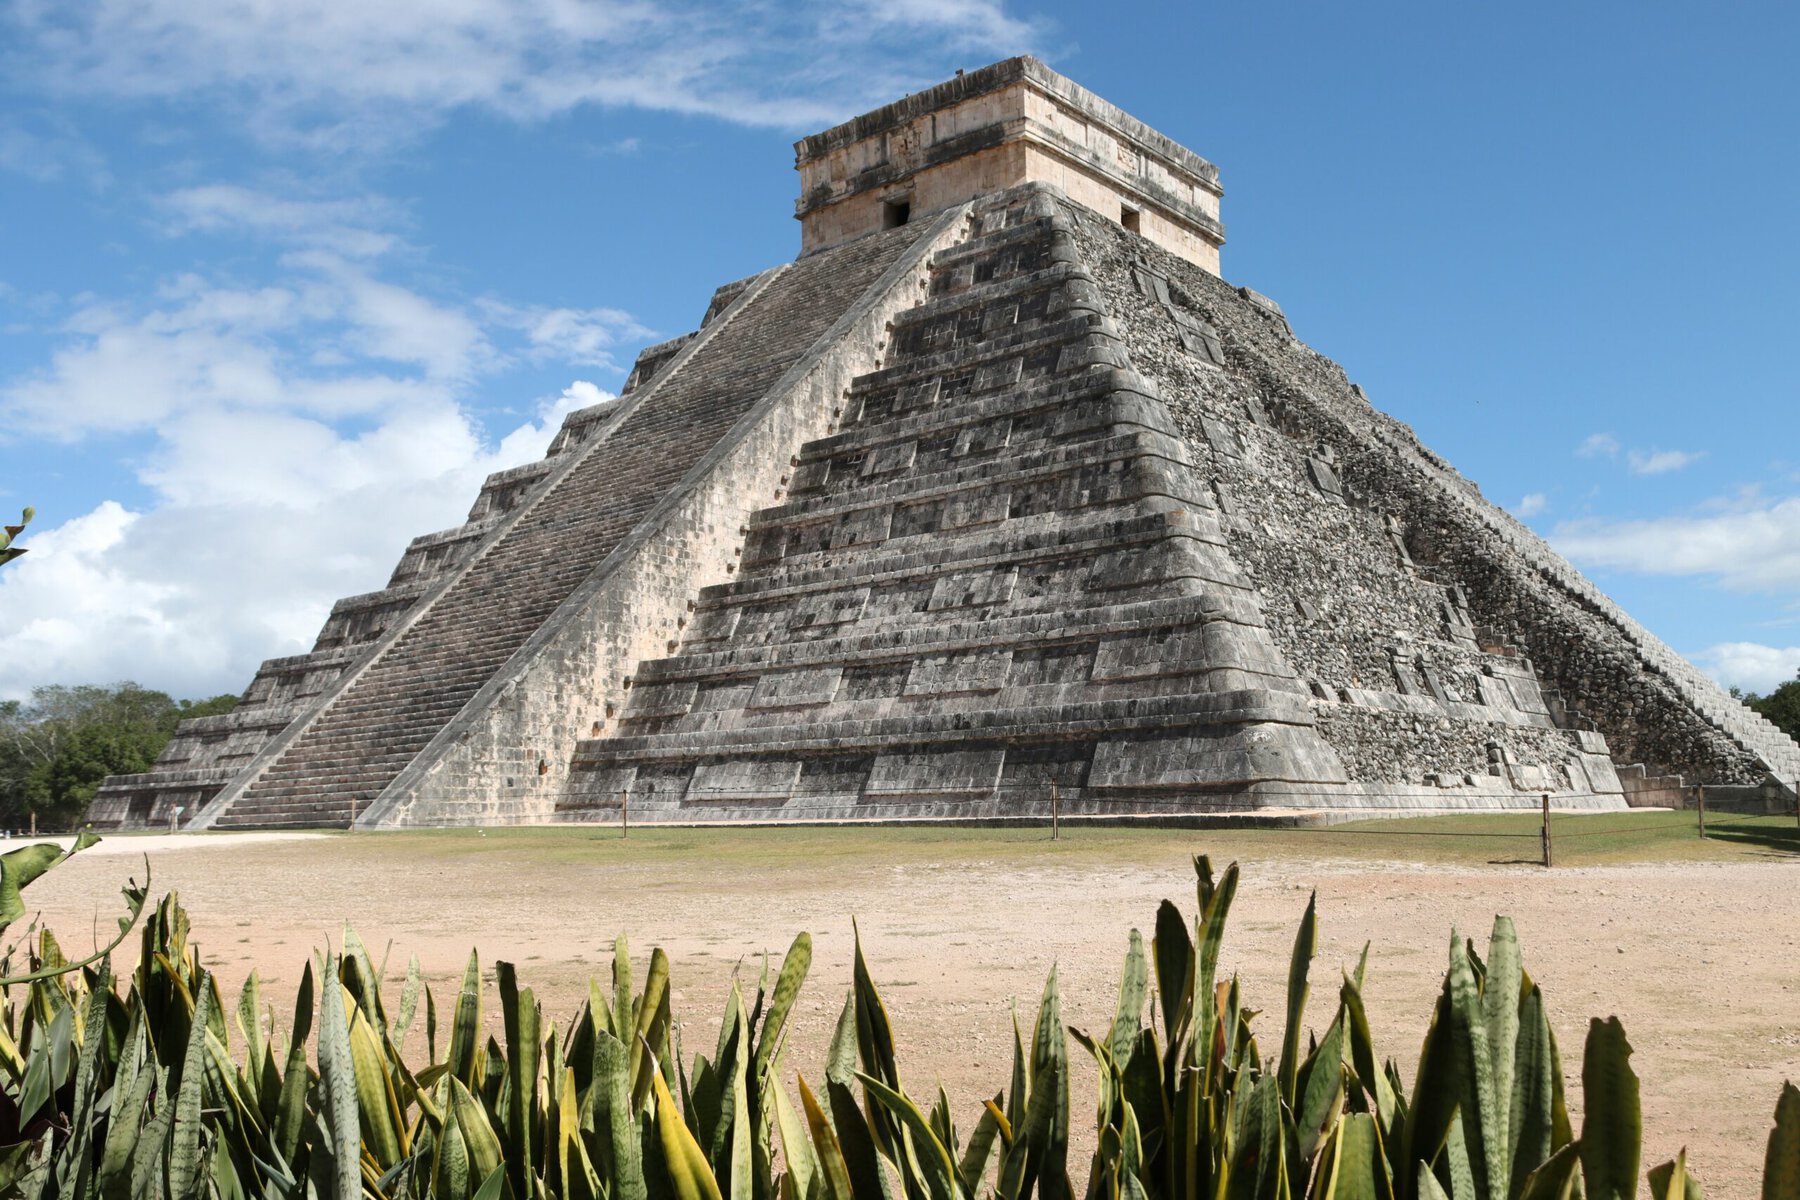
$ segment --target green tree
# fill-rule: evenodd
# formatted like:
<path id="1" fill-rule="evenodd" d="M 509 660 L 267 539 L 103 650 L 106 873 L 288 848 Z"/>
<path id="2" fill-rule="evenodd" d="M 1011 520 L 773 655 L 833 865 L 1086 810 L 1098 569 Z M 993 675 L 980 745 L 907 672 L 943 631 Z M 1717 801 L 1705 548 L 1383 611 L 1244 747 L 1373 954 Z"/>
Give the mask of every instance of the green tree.
<path id="1" fill-rule="evenodd" d="M 229 712 L 237 698 L 226 694 L 199 701 L 175 701 L 165 693 L 125 682 L 110 686 L 47 685 L 34 689 L 30 701 L 0 703 L 0 822 L 17 827 L 36 815 L 41 825 L 52 828 L 77 826 L 101 782 L 109 775 L 137 773 L 149 769 L 183 719 Z"/>
<path id="2" fill-rule="evenodd" d="M 1800 672 L 1795 679 L 1781 685 L 1767 696 L 1760 696 L 1753 693 L 1742 697 L 1745 703 L 1796 740 L 1800 740 Z"/>

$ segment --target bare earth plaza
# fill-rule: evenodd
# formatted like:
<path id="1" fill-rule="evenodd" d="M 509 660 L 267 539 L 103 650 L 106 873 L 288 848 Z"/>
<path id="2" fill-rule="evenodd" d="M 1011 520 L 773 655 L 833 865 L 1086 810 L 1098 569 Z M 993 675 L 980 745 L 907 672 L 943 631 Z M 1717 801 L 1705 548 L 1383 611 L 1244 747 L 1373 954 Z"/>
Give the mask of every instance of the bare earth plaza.
<path id="1" fill-rule="evenodd" d="M 1800 990 L 1792 865 L 1800 849 L 1800 745 L 1651 632 L 1308 343 L 1277 299 L 1231 283 L 1221 169 L 1033 56 L 971 69 L 797 142 L 799 256 L 694 297 L 694 330 L 643 349 L 619 395 L 568 412 L 544 456 L 490 474 L 460 525 L 414 536 L 383 588 L 338 600 L 309 651 L 265 660 L 231 712 L 184 720 L 150 769 L 105 780 L 83 821 L 104 840 L 58 863 L 7 858 L 6 893 L 56 937 L 22 942 L 7 965 L 10 995 L 0 1050 L 0 1177 L 11 1196 L 680 1200 L 1171 1200 L 1699 1196 L 1800 1196 Z M 55 973 L 110 941 L 122 883 L 148 866 L 153 887 L 113 960 Z"/>

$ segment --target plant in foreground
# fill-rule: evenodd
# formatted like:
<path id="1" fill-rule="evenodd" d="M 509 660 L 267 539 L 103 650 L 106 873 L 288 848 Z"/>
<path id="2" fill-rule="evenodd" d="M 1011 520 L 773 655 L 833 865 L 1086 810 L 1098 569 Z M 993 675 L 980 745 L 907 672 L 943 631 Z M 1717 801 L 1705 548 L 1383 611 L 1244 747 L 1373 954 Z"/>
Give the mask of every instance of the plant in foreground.
<path id="1" fill-rule="evenodd" d="M 1616 1018 L 1591 1023 L 1582 1059 L 1584 1111 L 1578 1136 L 1567 1111 L 1561 1057 L 1510 921 L 1497 919 L 1485 955 L 1453 936 L 1448 968 L 1409 1091 L 1392 1059 L 1378 1058 L 1361 994 L 1369 953 L 1337 982 L 1336 1007 L 1322 1032 L 1306 1032 L 1317 912 L 1309 902 L 1293 947 L 1280 1042 L 1265 1056 L 1237 978 L 1218 979 L 1218 956 L 1239 873 L 1199 858 L 1197 919 L 1164 902 L 1149 945 L 1132 930 L 1113 1020 L 1103 1031 L 1065 1029 L 1053 971 L 1028 1035 L 1015 1023 L 1011 1074 L 962 1130 L 943 1091 L 923 1103 L 904 1088 L 887 1014 L 858 942 L 851 986 L 817 1084 L 786 1072 L 788 1019 L 811 962 L 811 938 L 801 933 L 772 977 L 767 963 L 751 991 L 732 985 L 715 1044 L 687 1058 L 670 1007 L 669 961 L 659 949 L 637 979 L 624 941 L 572 1020 L 556 1026 L 506 963 L 495 964 L 501 1033 L 484 1037 L 482 968 L 472 955 L 455 999 L 443 1012 L 413 959 L 391 1013 L 382 994 L 384 971 L 354 934 L 304 971 L 287 1034 L 274 1031 L 254 972 L 230 1006 L 189 942 L 187 916 L 170 895 L 144 921 L 136 969 L 116 978 L 105 955 L 71 969 L 48 931 L 37 936 L 32 975 L 6 989 L 0 1017 L 0 1188 L 8 1195 L 76 1200 L 442 1197 L 465 1200 L 1075 1200 L 1069 1168 L 1071 1040 L 1092 1059 L 1100 1080 L 1085 1200 L 1529 1200 L 1639 1194 L 1641 1119 L 1629 1045 Z M 1800 1200 L 1800 1090 L 1784 1087 L 1768 1147 L 1763 1195 L 1772 1200 Z M 1643 1178 L 1655 1200 L 1685 1200 L 1701 1192 L 1680 1155 Z"/>

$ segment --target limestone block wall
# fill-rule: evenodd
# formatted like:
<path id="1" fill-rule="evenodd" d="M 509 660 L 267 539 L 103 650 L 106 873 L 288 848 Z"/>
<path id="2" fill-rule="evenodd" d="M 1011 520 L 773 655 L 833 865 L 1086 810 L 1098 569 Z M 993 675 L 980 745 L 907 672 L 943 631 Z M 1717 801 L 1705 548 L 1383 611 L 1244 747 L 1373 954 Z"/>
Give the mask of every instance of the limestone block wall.
<path id="1" fill-rule="evenodd" d="M 964 213 L 952 211 L 907 239 L 912 244 L 808 352 L 793 363 L 764 397 L 565 604 L 395 781 L 358 822 L 370 825 L 520 823 L 547 820 L 566 783 L 567 766 L 577 740 L 603 732 L 612 713 L 623 706 L 637 664 L 672 649 L 702 581 L 730 576 L 743 543 L 743 526 L 751 506 L 784 493 L 796 449 L 831 426 L 853 378 L 871 368 L 885 347 L 891 320 L 920 300 L 923 266 L 931 254 L 966 234 Z"/>
<path id="2" fill-rule="evenodd" d="M 1600 733 L 1613 760 L 1696 781 L 1753 782 L 1770 770 L 1791 779 L 1800 767 L 1800 750 L 1627 616 L 1539 538 L 1491 503 L 1398 422 L 1376 410 L 1336 365 L 1301 344 L 1275 305 L 1091 220 L 1083 227 L 1115 295 L 1137 291 L 1140 300 L 1125 302 L 1139 360 L 1163 385 L 1191 438 L 1207 451 L 1235 517 L 1233 546 L 1266 593 L 1286 600 L 1269 604 L 1271 631 L 1298 667 L 1319 685 L 1322 727 L 1359 768 L 1398 777 L 1421 773 L 1415 747 L 1439 738 L 1448 769 L 1481 770 L 1477 745 L 1437 722 L 1455 706 L 1477 702 L 1506 715 L 1492 739 L 1514 765 L 1551 755 L 1558 733 Z M 1213 327 L 1217 354 L 1166 314 L 1172 309 Z M 1166 281 L 1169 303 L 1145 294 L 1141 268 Z M 1326 710 L 1349 693 L 1353 709 Z M 1399 733 L 1418 738 L 1402 755 Z M 1385 768 L 1370 761 L 1384 752 L 1394 756 Z M 1183 337 L 1204 350 L 1183 352 Z"/>

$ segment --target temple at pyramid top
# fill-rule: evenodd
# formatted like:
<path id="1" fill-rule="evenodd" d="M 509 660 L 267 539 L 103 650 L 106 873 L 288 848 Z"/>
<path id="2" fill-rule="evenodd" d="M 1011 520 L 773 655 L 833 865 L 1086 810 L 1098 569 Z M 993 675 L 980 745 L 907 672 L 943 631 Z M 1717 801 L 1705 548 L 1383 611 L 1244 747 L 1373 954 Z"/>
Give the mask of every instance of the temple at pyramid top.
<path id="1" fill-rule="evenodd" d="M 1053 184 L 1072 200 L 1105 215 L 1157 245 L 1217 275 L 1224 230 L 1220 220 L 1220 174 L 1214 165 L 1030 56 L 1009 59 L 954 78 L 796 143 L 796 165 L 802 180 L 796 214 L 802 225 L 802 254 L 815 252 L 985 195 L 1032 182 Z"/>

